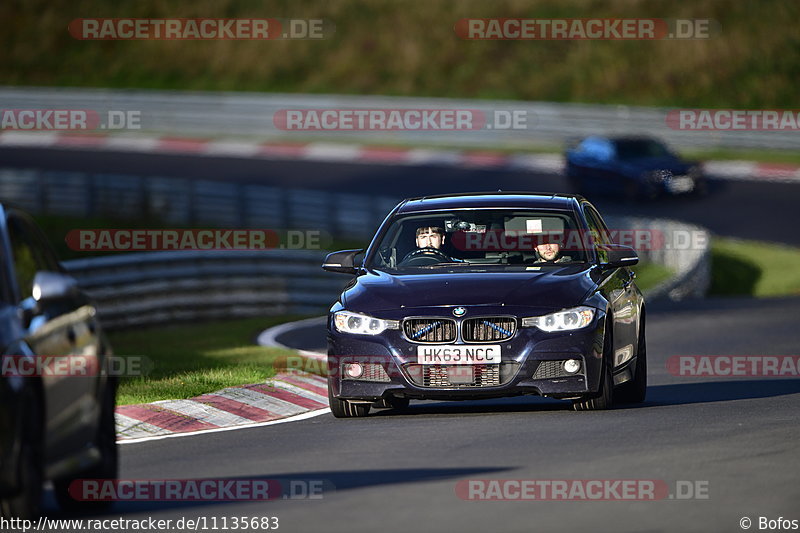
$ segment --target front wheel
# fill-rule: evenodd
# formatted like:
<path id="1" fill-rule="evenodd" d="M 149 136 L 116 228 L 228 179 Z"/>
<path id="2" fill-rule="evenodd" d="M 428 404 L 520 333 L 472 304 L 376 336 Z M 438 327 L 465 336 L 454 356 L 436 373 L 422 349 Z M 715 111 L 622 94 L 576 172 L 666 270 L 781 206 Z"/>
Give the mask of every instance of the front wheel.
<path id="1" fill-rule="evenodd" d="M 110 379 L 107 384 L 100 404 L 100 418 L 98 422 L 98 430 L 95 440 L 95 445 L 100 453 L 100 459 L 97 465 L 74 476 L 55 480 L 53 484 L 55 497 L 61 508 L 66 511 L 95 511 L 105 509 L 111 506 L 113 502 L 109 500 L 93 500 L 83 501 L 73 498 L 70 492 L 70 485 L 75 481 L 80 479 L 103 480 L 116 480 L 118 476 L 118 451 L 116 439 L 115 413 L 116 401 L 116 382 Z"/>
<path id="2" fill-rule="evenodd" d="M 611 332 L 611 326 L 612 322 L 609 318 L 606 329 L 604 342 L 603 357 L 601 364 L 600 386 L 598 392 L 583 397 L 573 401 L 573 410 L 578 411 L 590 411 L 611 409 L 613 402 L 613 381 L 610 363 L 613 359 L 613 344 Z"/>
<path id="3" fill-rule="evenodd" d="M 573 410 L 578 411 L 593 411 L 611 409 L 613 402 L 613 383 L 610 370 L 604 360 L 602 365 L 602 373 L 600 385 L 600 389 L 596 394 L 578 399 L 573 401 Z"/>
<path id="4" fill-rule="evenodd" d="M 620 402 L 629 403 L 642 403 L 645 401 L 647 388 L 647 362 L 645 328 L 644 321 L 640 327 L 640 331 L 638 340 L 637 357 L 635 368 L 635 374 L 632 381 L 622 384 L 617 391 L 617 398 Z"/>
<path id="5" fill-rule="evenodd" d="M 338 399 L 333 396 L 332 389 L 329 382 L 328 387 L 328 394 L 329 404 L 332 414 L 337 418 L 364 417 L 370 412 L 370 404 L 355 403 L 351 401 Z"/>
<path id="6" fill-rule="evenodd" d="M 0 517 L 32 520 L 39 516 L 42 497 L 43 473 L 43 428 L 44 422 L 41 405 L 38 394 L 31 390 L 24 395 L 22 404 L 25 414 L 22 420 L 22 438 L 18 468 L 19 492 L 13 496 L 0 500 Z"/>

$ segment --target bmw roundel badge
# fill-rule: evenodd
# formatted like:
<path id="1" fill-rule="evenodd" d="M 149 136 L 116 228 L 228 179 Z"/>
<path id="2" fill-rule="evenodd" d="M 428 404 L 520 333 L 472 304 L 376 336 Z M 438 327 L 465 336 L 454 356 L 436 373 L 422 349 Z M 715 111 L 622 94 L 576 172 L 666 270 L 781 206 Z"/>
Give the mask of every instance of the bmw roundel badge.
<path id="1" fill-rule="evenodd" d="M 464 307 L 457 307 L 453 309 L 453 312 L 454 316 L 459 317 L 464 316 L 468 310 Z"/>

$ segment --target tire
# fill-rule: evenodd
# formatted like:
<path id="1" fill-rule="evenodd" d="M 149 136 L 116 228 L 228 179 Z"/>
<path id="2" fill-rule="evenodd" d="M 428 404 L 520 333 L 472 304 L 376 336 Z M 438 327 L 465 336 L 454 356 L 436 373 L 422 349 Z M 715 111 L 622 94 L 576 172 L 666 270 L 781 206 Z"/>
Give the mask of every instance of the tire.
<path id="1" fill-rule="evenodd" d="M 647 361 L 646 346 L 645 323 L 642 318 L 638 341 L 634 380 L 623 384 L 615 391 L 617 400 L 623 403 L 642 403 L 646 400 L 647 382 Z"/>
<path id="2" fill-rule="evenodd" d="M 708 196 L 710 191 L 709 190 L 709 186 L 707 181 L 704 179 L 696 182 L 695 188 L 693 192 L 694 196 L 702 198 Z"/>
<path id="3" fill-rule="evenodd" d="M 23 439 L 18 466 L 21 489 L 17 495 L 0 500 L 0 516 L 7 518 L 16 518 L 30 520 L 37 518 L 40 514 L 44 481 L 43 470 L 43 428 L 44 420 L 38 395 L 32 391 L 24 396 L 24 404 L 28 406 L 23 419 Z"/>
<path id="4" fill-rule="evenodd" d="M 600 389 L 596 394 L 573 401 L 573 410 L 578 411 L 593 411 L 610 409 L 613 404 L 613 384 L 610 371 L 604 360 L 602 366 L 602 372 Z"/>
<path id="5" fill-rule="evenodd" d="M 87 479 L 116 480 L 118 476 L 118 446 L 116 440 L 116 428 L 114 415 L 116 404 L 116 381 L 109 379 L 101 403 L 101 411 L 95 443 L 100 452 L 101 458 L 98 464 L 73 476 L 65 478 L 54 480 L 54 494 L 59 505 L 64 511 L 77 512 L 96 511 L 109 508 L 114 502 L 110 500 L 82 501 L 74 499 L 69 492 L 70 485 L 76 480 Z"/>
<path id="6" fill-rule="evenodd" d="M 593 411 L 610 409 L 613 404 L 613 383 L 610 365 L 613 355 L 613 344 L 611 332 L 611 327 L 612 321 L 609 319 L 607 324 L 604 344 L 603 359 L 601 363 L 601 369 L 600 386 L 599 390 L 595 393 L 573 401 L 573 410 L 578 411 Z"/>
<path id="7" fill-rule="evenodd" d="M 383 409 L 387 408 L 400 410 L 408 408 L 410 404 L 410 400 L 407 398 L 400 398 L 392 396 L 389 396 L 378 401 L 373 404 L 372 407 Z"/>
<path id="8" fill-rule="evenodd" d="M 328 383 L 328 394 L 329 404 L 332 414 L 337 418 L 364 417 L 370 412 L 370 404 L 366 404 L 354 403 L 350 401 L 337 399 L 333 395 L 330 383 Z"/>

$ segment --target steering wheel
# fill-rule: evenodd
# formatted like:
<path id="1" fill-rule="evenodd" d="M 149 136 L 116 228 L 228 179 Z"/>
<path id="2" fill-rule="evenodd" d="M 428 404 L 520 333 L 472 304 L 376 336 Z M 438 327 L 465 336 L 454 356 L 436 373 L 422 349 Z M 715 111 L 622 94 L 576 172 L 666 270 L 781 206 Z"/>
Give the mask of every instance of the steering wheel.
<path id="1" fill-rule="evenodd" d="M 406 266 L 424 266 L 444 262 L 449 262 L 453 260 L 438 249 L 427 247 L 414 250 L 408 253 L 399 264 Z"/>

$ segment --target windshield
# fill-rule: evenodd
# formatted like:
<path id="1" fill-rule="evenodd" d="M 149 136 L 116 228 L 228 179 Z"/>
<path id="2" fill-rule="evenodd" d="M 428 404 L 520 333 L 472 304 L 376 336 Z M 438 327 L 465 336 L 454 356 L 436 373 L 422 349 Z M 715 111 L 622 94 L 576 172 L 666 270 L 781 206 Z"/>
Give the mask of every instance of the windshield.
<path id="1" fill-rule="evenodd" d="M 557 267 L 586 261 L 586 247 L 580 238 L 581 232 L 571 211 L 542 210 L 538 211 L 503 209 L 491 209 L 415 214 L 398 217 L 386 231 L 367 267 L 398 272 L 445 271 L 452 269 L 515 266 L 523 270 L 528 269 L 537 270 L 543 267 Z"/>
<path id="2" fill-rule="evenodd" d="M 625 160 L 634 159 L 656 157 L 662 157 L 671 155 L 668 149 L 661 143 L 651 140 L 616 140 L 615 145 L 619 159 Z"/>

